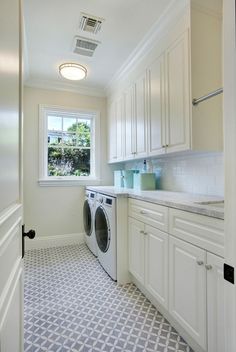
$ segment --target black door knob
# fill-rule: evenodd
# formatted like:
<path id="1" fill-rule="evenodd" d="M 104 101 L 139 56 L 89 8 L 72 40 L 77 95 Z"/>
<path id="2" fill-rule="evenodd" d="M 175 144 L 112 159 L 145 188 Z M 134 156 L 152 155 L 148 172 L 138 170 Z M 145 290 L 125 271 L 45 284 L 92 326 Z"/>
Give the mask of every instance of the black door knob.
<path id="1" fill-rule="evenodd" d="M 24 258 L 25 250 L 25 237 L 28 237 L 30 239 L 34 239 L 36 234 L 34 230 L 32 230 L 32 229 L 27 232 L 25 232 L 25 225 L 22 225 L 22 258 Z"/>

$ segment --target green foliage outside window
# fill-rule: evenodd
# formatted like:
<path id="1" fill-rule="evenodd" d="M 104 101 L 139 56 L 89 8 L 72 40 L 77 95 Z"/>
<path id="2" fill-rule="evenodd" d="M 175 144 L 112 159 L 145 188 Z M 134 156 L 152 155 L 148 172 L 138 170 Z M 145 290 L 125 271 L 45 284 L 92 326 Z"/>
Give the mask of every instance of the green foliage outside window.
<path id="1" fill-rule="evenodd" d="M 68 128 L 66 132 L 59 132 L 55 138 L 55 132 L 48 132 L 48 176 L 90 176 L 90 138 L 91 140 L 90 126 L 83 122 L 79 122 L 73 124 Z"/>

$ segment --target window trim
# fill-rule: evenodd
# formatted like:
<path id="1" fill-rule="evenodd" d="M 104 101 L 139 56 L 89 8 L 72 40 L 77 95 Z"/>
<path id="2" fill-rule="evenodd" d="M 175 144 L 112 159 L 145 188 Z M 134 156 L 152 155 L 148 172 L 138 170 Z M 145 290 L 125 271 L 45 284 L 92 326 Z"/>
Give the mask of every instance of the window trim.
<path id="1" fill-rule="evenodd" d="M 100 112 L 96 110 L 90 109 L 69 108 L 69 107 L 51 105 L 39 104 L 39 179 L 38 181 L 40 186 L 65 186 L 88 185 L 95 185 L 100 184 L 100 116 Z M 81 113 L 84 114 L 91 114 L 93 132 L 92 134 L 93 140 L 90 151 L 91 155 L 92 172 L 91 176 L 47 176 L 47 164 L 48 142 L 47 115 L 49 111 L 61 115 L 68 113 L 76 116 Z"/>

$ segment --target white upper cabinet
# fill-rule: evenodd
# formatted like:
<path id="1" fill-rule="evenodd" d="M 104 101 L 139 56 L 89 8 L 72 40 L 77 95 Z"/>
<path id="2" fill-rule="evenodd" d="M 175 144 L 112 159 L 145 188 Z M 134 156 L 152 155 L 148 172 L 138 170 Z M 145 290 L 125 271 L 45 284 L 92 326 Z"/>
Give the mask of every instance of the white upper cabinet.
<path id="1" fill-rule="evenodd" d="M 154 155 L 163 154 L 165 151 L 166 140 L 165 133 L 165 75 L 164 58 L 164 54 L 163 54 L 155 60 L 150 66 L 147 70 L 148 101 L 147 105 L 148 113 L 148 151 L 150 156 Z"/>
<path id="2" fill-rule="evenodd" d="M 124 117 L 125 133 L 124 137 L 125 141 L 124 146 L 124 157 L 126 160 L 135 158 L 134 157 L 135 142 L 134 123 L 133 104 L 134 94 L 133 96 L 134 90 L 133 85 L 127 89 L 124 94 Z"/>
<path id="3" fill-rule="evenodd" d="M 185 32 L 182 36 L 175 41 L 166 51 L 166 147 L 168 152 L 172 152 L 184 150 L 188 150 L 190 147 L 190 115 L 189 94 L 190 84 L 189 80 L 188 39 L 188 32 Z"/>
<path id="4" fill-rule="evenodd" d="M 124 99 L 122 95 L 120 98 L 115 101 L 113 101 L 109 107 L 108 112 L 108 146 L 109 146 L 108 150 L 108 154 L 109 162 L 118 162 L 123 160 L 123 152 L 124 124 Z"/>
<path id="5" fill-rule="evenodd" d="M 135 143 L 135 157 L 145 157 L 147 154 L 147 143 L 146 130 L 147 132 L 146 125 L 146 74 L 144 73 L 137 79 L 134 85 L 134 117 L 135 125 L 134 123 Z"/>
<path id="6" fill-rule="evenodd" d="M 216 96 L 197 105 L 193 105 L 192 101 L 222 87 L 222 17 L 213 10 L 208 10 L 213 1 L 207 0 L 200 5 L 197 1 L 188 0 L 188 4 L 183 11 L 183 17 L 169 25 L 168 29 L 162 37 L 160 36 L 147 53 L 126 77 L 120 86 L 125 87 L 127 82 L 130 87 L 127 91 L 126 87 L 121 93 L 125 95 L 125 120 L 123 158 L 117 155 L 117 159 L 109 158 L 110 161 L 126 160 L 136 158 L 142 158 L 164 154 L 187 151 L 216 152 L 223 150 L 223 142 L 222 95 Z M 118 132 L 117 148 L 120 141 Z"/>
<path id="7" fill-rule="evenodd" d="M 123 139 L 124 135 L 123 130 L 124 132 L 124 99 L 122 95 L 117 101 L 116 104 L 116 153 L 117 161 L 123 160 Z"/>
<path id="8" fill-rule="evenodd" d="M 116 131 L 116 106 L 115 102 L 112 102 L 109 107 L 108 110 L 108 147 L 109 145 L 108 152 L 108 156 L 109 162 L 116 162 L 117 160 L 117 153 L 116 146 L 117 142 Z"/>

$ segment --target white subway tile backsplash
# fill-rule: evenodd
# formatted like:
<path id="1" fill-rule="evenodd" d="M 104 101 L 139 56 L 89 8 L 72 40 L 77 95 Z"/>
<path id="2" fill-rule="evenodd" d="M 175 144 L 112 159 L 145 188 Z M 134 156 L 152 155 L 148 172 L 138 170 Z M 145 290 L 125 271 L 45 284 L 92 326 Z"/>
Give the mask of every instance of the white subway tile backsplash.
<path id="1" fill-rule="evenodd" d="M 157 179 L 157 185 L 158 189 L 174 191 L 180 191 L 192 193 L 213 195 L 224 196 L 224 174 L 223 153 L 212 154 L 208 153 L 206 154 L 197 154 L 182 156 L 169 157 L 158 159 L 152 159 L 153 171 L 156 175 Z M 125 169 L 135 169 L 142 170 L 143 165 L 143 161 L 129 162 L 125 164 Z"/>

